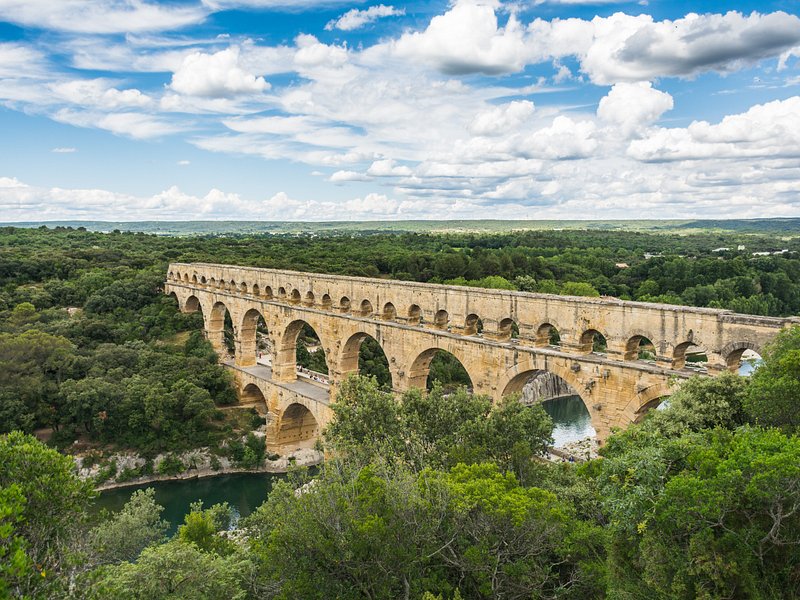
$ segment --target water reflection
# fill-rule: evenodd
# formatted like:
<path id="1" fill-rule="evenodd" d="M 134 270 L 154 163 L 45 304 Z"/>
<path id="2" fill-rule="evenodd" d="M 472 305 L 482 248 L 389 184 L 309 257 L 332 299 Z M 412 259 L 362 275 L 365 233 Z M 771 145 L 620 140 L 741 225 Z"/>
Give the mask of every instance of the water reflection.
<path id="1" fill-rule="evenodd" d="M 580 396 L 574 395 L 544 401 L 542 405 L 545 411 L 553 419 L 554 425 L 553 435 L 555 447 L 560 447 L 567 443 L 574 442 L 589 437 L 594 437 L 596 433 L 591 424 L 590 416 Z"/>

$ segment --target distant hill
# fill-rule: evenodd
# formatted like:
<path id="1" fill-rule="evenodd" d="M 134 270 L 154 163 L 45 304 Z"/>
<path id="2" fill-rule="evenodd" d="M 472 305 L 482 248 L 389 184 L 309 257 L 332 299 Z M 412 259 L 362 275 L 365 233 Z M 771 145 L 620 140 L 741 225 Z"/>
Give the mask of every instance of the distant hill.
<path id="1" fill-rule="evenodd" d="M 57 221 L 2 223 L 0 225 L 31 228 L 45 226 L 49 228 L 60 227 L 84 228 L 91 231 L 108 232 L 115 230 L 172 236 L 195 235 L 299 234 L 308 233 L 326 234 L 341 233 L 416 232 L 496 232 L 528 230 L 592 230 L 661 232 L 666 233 L 694 233 L 702 231 L 772 234 L 791 236 L 800 236 L 800 218 L 776 218 L 772 219 L 692 220 L 611 220 L 607 221 L 555 220 L 452 220 L 364 221 L 342 222 L 270 222 L 248 221 L 149 221 L 127 222 L 93 221 Z"/>

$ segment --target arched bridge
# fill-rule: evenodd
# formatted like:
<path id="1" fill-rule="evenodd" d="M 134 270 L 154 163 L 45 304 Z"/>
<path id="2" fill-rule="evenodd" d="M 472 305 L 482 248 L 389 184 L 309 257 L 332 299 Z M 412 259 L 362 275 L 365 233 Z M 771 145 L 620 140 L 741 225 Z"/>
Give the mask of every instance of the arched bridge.
<path id="1" fill-rule="evenodd" d="M 710 375 L 737 368 L 745 350 L 758 351 L 781 330 L 800 319 L 751 316 L 723 310 L 634 302 L 615 299 L 561 296 L 200 263 L 171 263 L 164 291 L 175 296 L 182 312 L 202 311 L 206 336 L 222 356 L 226 356 L 224 323 L 227 310 L 232 322 L 236 358 L 228 363 L 235 373 L 242 402 L 264 403 L 268 416 L 267 444 L 276 447 L 314 438 L 330 418 L 331 391 L 351 372 L 357 372 L 360 344 L 370 336 L 379 343 L 387 357 L 394 391 L 425 386 L 431 359 L 439 349 L 458 357 L 470 376 L 475 392 L 497 399 L 520 390 L 531 377 L 546 370 L 564 379 L 586 405 L 599 440 L 607 438 L 613 426 L 624 428 L 670 393 L 675 381 L 698 372 L 686 368 L 687 355 L 702 353 L 707 360 L 704 371 Z M 306 323 L 318 333 L 330 374 L 329 385 L 297 373 L 296 352 L 298 337 Z M 256 327 L 263 316 L 270 342 L 269 356 L 257 361 Z"/>

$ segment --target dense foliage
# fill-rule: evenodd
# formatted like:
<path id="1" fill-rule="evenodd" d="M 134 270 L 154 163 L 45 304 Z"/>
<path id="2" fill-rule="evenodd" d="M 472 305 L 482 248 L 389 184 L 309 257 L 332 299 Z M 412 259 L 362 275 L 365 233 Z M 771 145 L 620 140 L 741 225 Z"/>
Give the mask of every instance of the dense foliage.
<path id="1" fill-rule="evenodd" d="M 173 599 L 258 598 L 613 598 L 617 599 L 788 598 L 800 596 L 800 451 L 796 405 L 800 391 L 800 328 L 786 329 L 764 353 L 765 362 L 750 380 L 733 375 L 687 380 L 665 408 L 608 440 L 601 459 L 578 465 L 542 460 L 552 427 L 544 411 L 509 401 L 491 409 L 487 399 L 432 381 L 431 393 L 409 392 L 398 401 L 387 392 L 384 365 L 374 345 L 363 343 L 360 364 L 373 378 L 352 378 L 343 384 L 325 442 L 333 457 L 312 480 L 300 473 L 275 486 L 266 503 L 230 533 L 230 507 L 196 505 L 171 539 L 152 493 L 137 493 L 120 513 L 88 519 L 94 486 L 76 478 L 72 461 L 23 432 L 50 426 L 58 443 L 79 439 L 158 451 L 221 441 L 231 430 L 218 409 L 234 399 L 230 381 L 201 335 L 196 315 L 181 315 L 159 289 L 168 260 L 200 260 L 539 290 L 680 301 L 773 314 L 799 313 L 800 261 L 795 253 L 754 258 L 749 251 L 775 249 L 768 237 L 702 233 L 681 238 L 623 232 L 535 232 L 493 235 L 205 238 L 170 239 L 140 235 L 6 229 L 0 236 L 0 557 L 0 597 Z M 226 443 L 243 464 L 263 459 L 263 443 L 240 434 Z M 459 380 L 446 361 L 431 378 L 446 384 Z M 323 369 L 324 353 L 308 352 L 307 360 Z M 736 247 L 741 242 L 748 250 L 711 253 L 718 246 Z M 303 347 L 314 345 L 312 332 L 303 332 Z"/>

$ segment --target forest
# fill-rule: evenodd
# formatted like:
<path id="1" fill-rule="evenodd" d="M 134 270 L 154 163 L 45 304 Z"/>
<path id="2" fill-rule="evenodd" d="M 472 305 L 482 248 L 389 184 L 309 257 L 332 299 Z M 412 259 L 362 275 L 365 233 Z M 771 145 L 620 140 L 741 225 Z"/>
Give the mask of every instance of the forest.
<path id="1" fill-rule="evenodd" d="M 236 401 L 231 379 L 203 337 L 198 314 L 181 314 L 162 289 L 169 261 L 202 261 L 567 294 L 597 295 L 725 308 L 758 315 L 800 314 L 800 241 L 763 234 L 701 231 L 690 234 L 581 230 L 478 234 L 374 233 L 174 237 L 65 228 L 5 228 L 0 231 L 0 598 L 408 598 L 452 600 L 459 598 L 788 598 L 800 596 L 800 415 L 800 328 L 787 329 L 763 354 L 764 362 L 749 379 L 732 375 L 687 381 L 663 409 L 609 439 L 600 458 L 580 465 L 542 460 L 553 425 L 542 409 L 510 401 L 493 408 L 488 399 L 468 393 L 452 364 L 434 365 L 429 392 L 411 391 L 398 401 L 382 386 L 380 349 L 364 345 L 359 363 L 368 377 L 353 377 L 342 386 L 323 442 L 331 457 L 314 477 L 300 469 L 274 488 L 266 503 L 232 530 L 230 506 L 196 506 L 171 538 L 152 493 L 138 492 L 119 514 L 92 514 L 95 481 L 78 479 L 68 451 L 74 443 L 135 450 L 146 456 L 202 446 L 245 452 L 238 440 L 254 423 L 231 422 L 225 409 Z M 323 370 L 319 355 L 300 345 L 300 361 Z M 30 434 L 50 431 L 47 444 Z"/>

